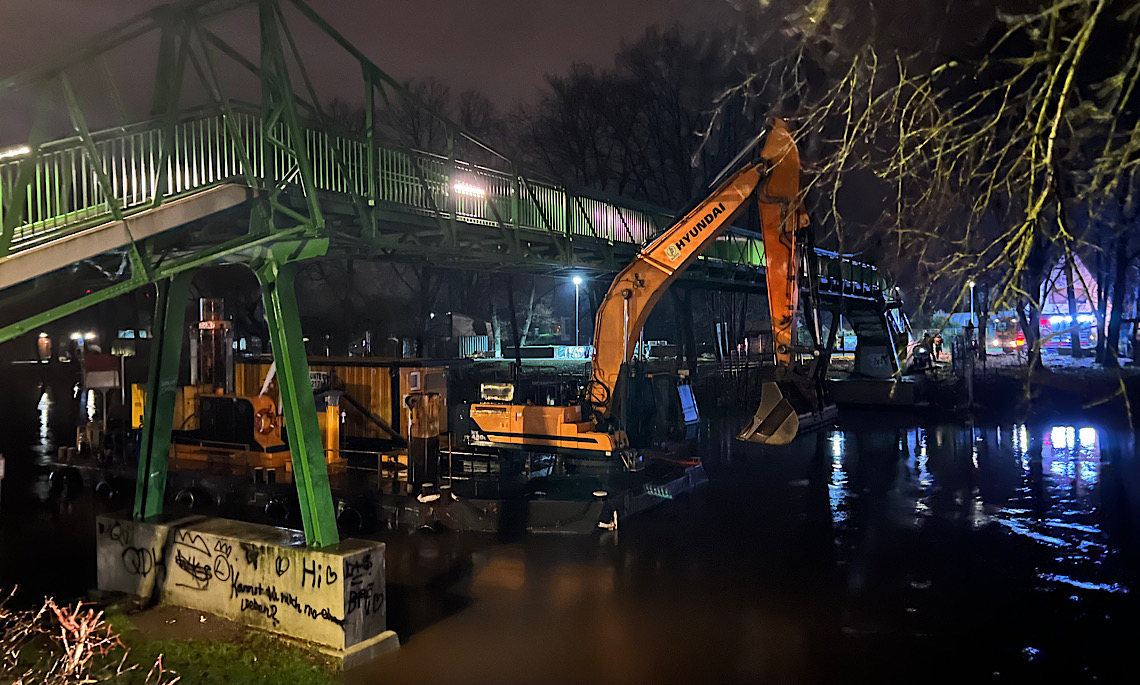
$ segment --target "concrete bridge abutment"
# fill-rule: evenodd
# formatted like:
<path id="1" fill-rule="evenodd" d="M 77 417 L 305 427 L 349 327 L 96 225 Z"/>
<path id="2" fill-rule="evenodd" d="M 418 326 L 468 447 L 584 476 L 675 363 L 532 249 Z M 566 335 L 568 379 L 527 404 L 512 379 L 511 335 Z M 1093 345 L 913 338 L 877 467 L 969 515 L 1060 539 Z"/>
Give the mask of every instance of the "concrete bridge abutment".
<path id="1" fill-rule="evenodd" d="M 121 593 L 209 613 L 259 629 L 302 640 L 341 660 L 346 669 L 399 647 L 398 637 L 386 627 L 387 602 L 384 543 L 350 539 L 322 548 L 306 546 L 303 532 L 216 518 L 196 516 L 165 520 L 135 521 L 128 517 L 103 515 L 96 519 L 98 583 L 99 590 Z"/>

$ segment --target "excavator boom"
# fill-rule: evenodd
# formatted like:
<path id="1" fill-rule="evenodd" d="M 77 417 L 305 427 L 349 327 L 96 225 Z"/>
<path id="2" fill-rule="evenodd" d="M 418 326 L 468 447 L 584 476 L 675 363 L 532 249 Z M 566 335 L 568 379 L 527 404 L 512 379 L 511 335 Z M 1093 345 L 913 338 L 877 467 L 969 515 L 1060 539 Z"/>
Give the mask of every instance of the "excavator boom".
<path id="1" fill-rule="evenodd" d="M 608 416 L 622 366 L 629 361 L 649 315 L 670 284 L 728 228 L 753 197 L 759 204 L 764 244 L 767 288 L 778 364 L 785 367 L 791 363 L 799 290 L 795 256 L 795 231 L 807 223 L 799 192 L 799 155 L 785 122 L 774 118 L 758 162 L 748 164 L 728 178 L 699 205 L 640 251 L 632 263 L 620 272 L 601 303 L 596 318 L 591 382 L 589 397 L 596 410 Z"/>
<path id="2" fill-rule="evenodd" d="M 759 206 L 764 244 L 767 286 L 778 368 L 784 377 L 792 363 L 799 294 L 795 232 L 807 224 L 800 197 L 798 152 L 786 124 L 775 118 L 766 137 L 759 161 L 747 164 L 718 186 L 705 200 L 638 253 L 635 259 L 617 276 L 600 305 L 596 318 L 592 375 L 587 394 L 594 415 L 585 414 L 581 405 L 563 407 L 489 403 L 472 404 L 469 416 L 477 427 L 470 439 L 471 445 L 516 450 L 556 450 L 575 453 L 621 454 L 625 460 L 631 453 L 626 427 L 615 417 L 619 382 L 652 309 L 670 285 L 689 265 L 732 224 L 733 219 L 754 199 Z M 769 443 L 787 443 L 798 432 L 798 417 L 776 382 L 763 387 L 761 408 L 751 426 L 739 438 Z"/>

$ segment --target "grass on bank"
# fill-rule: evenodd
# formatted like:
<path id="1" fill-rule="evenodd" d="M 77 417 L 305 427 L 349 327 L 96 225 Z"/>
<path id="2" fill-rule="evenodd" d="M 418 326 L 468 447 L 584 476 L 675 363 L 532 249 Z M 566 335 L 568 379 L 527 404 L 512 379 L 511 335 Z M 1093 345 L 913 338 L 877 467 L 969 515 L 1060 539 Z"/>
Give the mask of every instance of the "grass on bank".
<path id="1" fill-rule="evenodd" d="M 80 682 L 111 682 L 129 685 L 172 685 L 176 683 L 290 683 L 319 684 L 336 682 L 335 663 L 321 654 L 255 630 L 230 631 L 222 638 L 182 638 L 152 639 L 139 630 L 132 617 L 115 608 L 103 611 L 89 604 L 59 605 L 47 599 L 39 610 L 10 610 L 0 599 L 0 683 L 59 685 Z"/>

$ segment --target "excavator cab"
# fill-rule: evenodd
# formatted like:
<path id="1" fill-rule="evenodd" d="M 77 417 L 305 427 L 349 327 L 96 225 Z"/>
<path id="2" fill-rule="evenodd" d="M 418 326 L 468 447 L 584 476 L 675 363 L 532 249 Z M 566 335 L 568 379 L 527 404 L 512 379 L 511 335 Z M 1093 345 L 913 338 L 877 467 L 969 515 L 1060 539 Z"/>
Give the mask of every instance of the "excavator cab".
<path id="1" fill-rule="evenodd" d="M 643 449 L 666 444 L 684 442 L 696 438 L 700 420 L 693 387 L 688 383 L 688 370 L 679 370 L 667 362 L 657 363 L 651 361 L 633 360 L 622 365 L 613 396 L 609 401 L 608 426 L 613 430 L 623 430 L 630 448 Z M 608 421 L 601 412 L 596 412 L 601 424 Z M 590 400 L 588 394 L 583 399 L 587 404 Z"/>

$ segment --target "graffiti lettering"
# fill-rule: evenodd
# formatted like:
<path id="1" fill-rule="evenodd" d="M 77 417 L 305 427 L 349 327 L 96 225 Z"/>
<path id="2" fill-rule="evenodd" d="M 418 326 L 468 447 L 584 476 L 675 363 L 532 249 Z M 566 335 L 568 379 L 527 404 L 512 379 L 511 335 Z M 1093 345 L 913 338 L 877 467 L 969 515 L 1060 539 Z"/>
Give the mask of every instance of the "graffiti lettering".
<path id="1" fill-rule="evenodd" d="M 130 546 L 133 530 L 129 527 L 123 527 L 120 522 L 116 521 L 107 532 L 107 536 L 110 540 L 119 542 L 125 547 Z"/>
<path id="2" fill-rule="evenodd" d="M 254 599 L 244 597 L 241 601 L 241 611 L 250 611 L 262 614 L 276 626 L 280 623 L 277 617 L 278 607 L 274 605 L 264 604 Z"/>
<path id="3" fill-rule="evenodd" d="M 208 588 L 209 582 L 213 578 L 213 573 L 211 569 L 208 565 L 198 563 L 195 557 L 191 556 L 188 557 L 183 555 L 181 550 L 176 551 L 176 565 L 189 575 L 192 580 L 192 585 L 179 583 L 179 586 L 197 590 L 204 590 Z"/>
<path id="4" fill-rule="evenodd" d="M 122 561 L 125 569 L 132 575 L 145 576 L 149 574 L 154 570 L 155 560 L 152 550 L 147 548 L 133 547 L 125 547 L 122 553 Z"/>
<path id="5" fill-rule="evenodd" d="M 298 613 L 302 613 L 302 606 L 298 598 L 293 594 L 286 592 L 281 592 L 280 597 L 280 603 L 293 607 Z"/>
<path id="6" fill-rule="evenodd" d="M 186 547 L 203 554 L 208 557 L 212 556 L 208 546 L 204 539 L 201 535 L 190 531 L 174 530 L 174 544 Z"/>
<path id="7" fill-rule="evenodd" d="M 350 588 L 349 601 L 347 611 L 349 615 L 359 609 L 363 611 L 366 616 L 370 616 L 383 610 L 385 598 L 384 592 L 375 592 L 374 583 L 371 582 L 366 585 Z"/>
<path id="8" fill-rule="evenodd" d="M 370 573 L 373 567 L 372 555 L 367 553 L 364 557 L 357 561 L 345 560 L 345 575 L 349 582 L 353 584 L 357 583 Z"/>
<path id="9" fill-rule="evenodd" d="M 214 550 L 222 555 L 227 557 L 231 554 L 232 550 L 232 546 L 223 540 L 219 539 L 215 545 Z"/>
<path id="10" fill-rule="evenodd" d="M 302 588 L 305 588 L 307 581 L 310 587 L 319 588 L 321 584 L 322 580 L 321 570 L 322 566 L 313 561 L 311 566 L 302 560 Z"/>
<path id="11" fill-rule="evenodd" d="M 287 557 L 282 557 L 280 556 L 276 558 L 275 567 L 276 575 L 279 577 L 285 574 L 288 570 L 290 566 L 290 559 Z"/>
<path id="12" fill-rule="evenodd" d="M 339 619 L 333 615 L 329 609 L 325 608 L 318 610 L 307 604 L 305 606 L 305 615 L 313 619 L 321 618 L 329 621 L 341 627 L 344 623 L 343 619 Z"/>
<path id="13" fill-rule="evenodd" d="M 255 596 L 263 596 L 270 600 L 275 602 L 279 600 L 279 594 L 275 586 L 266 586 L 259 583 L 255 585 L 240 583 L 240 572 L 234 570 L 231 582 L 231 598 L 235 598 L 243 594 Z"/>
<path id="14" fill-rule="evenodd" d="M 232 566 L 227 557 L 219 555 L 215 559 L 213 568 L 214 570 L 214 576 L 221 581 L 228 581 L 233 573 Z"/>

